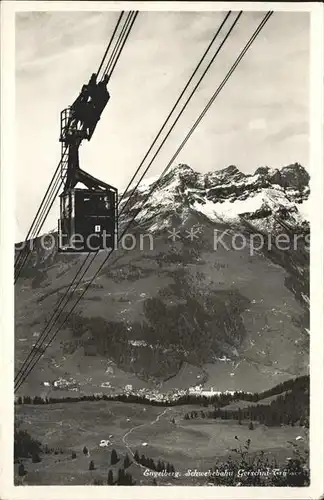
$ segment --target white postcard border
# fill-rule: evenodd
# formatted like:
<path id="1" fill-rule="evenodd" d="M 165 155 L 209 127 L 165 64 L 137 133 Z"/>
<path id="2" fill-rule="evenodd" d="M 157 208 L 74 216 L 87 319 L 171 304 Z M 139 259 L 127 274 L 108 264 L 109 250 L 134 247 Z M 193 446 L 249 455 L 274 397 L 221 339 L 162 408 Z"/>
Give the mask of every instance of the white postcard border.
<path id="1" fill-rule="evenodd" d="M 323 76 L 323 5 L 318 2 L 178 2 L 105 2 L 87 1 L 83 2 L 69 1 L 14 1 L 6 0 L 1 2 L 1 132 L 0 265 L 1 280 L 0 285 L 0 323 L 2 336 L 1 361 L 1 428 L 0 497 L 5 500 L 28 499 L 36 500 L 51 499 L 56 500 L 74 498 L 81 500 L 91 498 L 106 499 L 108 491 L 103 486 L 13 486 L 13 384 L 14 362 L 14 293 L 13 280 L 14 258 L 13 252 L 14 242 L 14 164 L 15 136 L 14 123 L 15 67 L 15 33 L 14 16 L 17 11 L 64 11 L 127 10 L 131 9 L 146 10 L 169 10 L 178 11 L 213 10 L 284 11 L 311 12 L 311 70 L 310 123 L 311 159 L 310 163 L 311 179 L 311 307 L 311 407 L 310 430 L 311 462 L 311 486 L 306 488 L 212 487 L 159 486 L 123 487 L 109 488 L 109 498 L 123 499 L 136 498 L 143 500 L 185 497 L 189 499 L 213 499 L 218 498 L 257 499 L 288 499 L 319 498 L 324 493 L 322 473 L 323 469 L 323 271 Z"/>

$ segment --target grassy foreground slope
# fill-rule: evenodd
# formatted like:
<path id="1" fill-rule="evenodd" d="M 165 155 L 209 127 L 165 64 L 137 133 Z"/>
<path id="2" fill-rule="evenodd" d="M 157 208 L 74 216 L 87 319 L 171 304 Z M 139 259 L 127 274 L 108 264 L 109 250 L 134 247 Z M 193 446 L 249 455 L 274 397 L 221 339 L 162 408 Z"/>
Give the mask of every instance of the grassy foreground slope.
<path id="1" fill-rule="evenodd" d="M 50 453 L 42 453 L 40 462 L 35 463 L 29 458 L 20 459 L 28 472 L 22 479 L 17 476 L 19 464 L 15 464 L 16 480 L 31 485 L 43 484 L 52 485 L 82 485 L 98 483 L 106 485 L 109 469 L 116 480 L 119 467 L 123 469 L 123 463 L 126 453 L 133 461 L 133 455 L 136 451 L 156 461 L 162 460 L 173 465 L 178 477 L 156 477 L 157 484 L 206 484 L 208 477 L 187 476 L 189 470 L 197 470 L 206 472 L 219 463 L 226 461 L 239 441 L 243 445 L 250 439 L 249 454 L 250 458 L 263 451 L 269 461 L 275 460 L 283 467 L 287 458 L 294 455 L 287 441 L 296 442 L 296 437 L 302 435 L 301 445 L 306 449 L 308 445 L 305 430 L 298 426 L 267 427 L 255 422 L 251 431 L 248 420 L 240 424 L 233 420 L 184 419 L 184 414 L 196 410 L 197 406 L 178 406 L 166 408 L 110 401 L 99 401 L 40 405 L 18 405 L 16 411 L 16 417 L 21 429 L 27 430 L 35 439 L 41 441 L 43 446 Z M 127 469 L 132 476 L 137 485 L 152 485 L 153 476 L 144 472 L 147 468 L 133 462 Z M 111 465 L 111 449 L 115 449 L 120 460 L 117 464 Z M 110 439 L 111 443 L 108 447 L 101 448 L 99 444 L 102 439 Z M 85 445 L 89 451 L 89 456 L 85 456 L 82 451 Z M 90 471 L 89 466 L 92 459 L 96 468 Z M 74 451 L 76 458 L 71 458 Z"/>

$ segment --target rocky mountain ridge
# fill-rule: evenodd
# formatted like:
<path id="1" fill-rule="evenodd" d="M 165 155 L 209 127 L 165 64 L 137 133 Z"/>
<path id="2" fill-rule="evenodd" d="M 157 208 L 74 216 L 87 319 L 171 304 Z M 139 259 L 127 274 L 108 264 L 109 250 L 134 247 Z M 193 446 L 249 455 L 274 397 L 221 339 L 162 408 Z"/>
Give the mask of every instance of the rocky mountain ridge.
<path id="1" fill-rule="evenodd" d="M 265 230 L 272 230 L 271 216 L 283 217 L 295 227 L 308 227 L 308 220 L 309 176 L 306 170 L 298 163 L 284 167 L 280 170 L 266 167 L 260 167 L 251 175 L 242 173 L 233 165 L 221 170 L 205 174 L 196 172 L 187 165 L 181 164 L 171 169 L 158 183 L 149 197 L 148 196 L 156 181 L 148 182 L 139 187 L 137 195 L 129 201 L 127 211 L 131 217 L 140 209 L 137 219 L 143 226 L 148 222 L 153 222 L 150 226 L 151 230 L 160 230 L 170 222 L 168 218 L 174 214 L 185 213 L 189 210 L 196 211 L 206 216 L 213 222 L 238 222 L 240 216 L 264 222 Z"/>
<path id="2" fill-rule="evenodd" d="M 119 248 L 103 268 L 73 314 L 40 362 L 38 371 L 31 375 L 28 383 L 35 391 L 47 379 L 73 376 L 80 391 L 94 391 L 105 386 L 108 390 L 130 383 L 135 387 L 158 386 L 165 390 L 171 387 L 184 388 L 203 382 L 219 390 L 260 390 L 288 378 L 305 373 L 308 368 L 308 313 L 309 259 L 305 239 L 309 233 L 309 223 L 306 210 L 309 194 L 309 177 L 304 168 L 295 163 L 278 171 L 262 167 L 252 175 L 245 175 L 234 166 L 207 174 L 198 173 L 186 165 L 179 165 L 171 169 L 161 180 L 151 196 L 152 182 L 143 183 L 127 208 L 127 216 L 120 219 L 121 226 L 137 213 L 136 222 L 130 230 L 136 239 L 141 232 L 153 235 L 154 247 L 137 245 L 133 250 Z M 57 254 L 56 249 L 43 250 L 37 239 L 31 258 L 16 288 L 16 358 L 21 361 L 37 338 L 82 262 L 85 256 Z M 262 248 L 252 256 L 249 246 L 253 234 L 259 233 L 272 239 L 283 231 L 291 237 L 295 234 L 301 235 L 300 246 L 283 251 L 276 248 Z M 227 242 L 240 231 L 247 239 L 249 245 L 239 250 L 213 247 L 213 233 L 225 230 Z M 105 252 L 101 252 L 75 291 L 74 298 L 79 296 L 88 280 L 105 257 Z M 178 231 L 181 237 L 170 238 L 171 229 Z M 194 228 L 198 237 L 188 237 Z"/>

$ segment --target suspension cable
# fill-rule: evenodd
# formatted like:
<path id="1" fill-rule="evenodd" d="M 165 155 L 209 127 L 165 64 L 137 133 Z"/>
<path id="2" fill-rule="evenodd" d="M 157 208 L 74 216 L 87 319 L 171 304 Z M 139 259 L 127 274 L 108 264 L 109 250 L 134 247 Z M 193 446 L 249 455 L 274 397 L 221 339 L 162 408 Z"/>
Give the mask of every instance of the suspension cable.
<path id="1" fill-rule="evenodd" d="M 244 56 L 256 38 L 272 15 L 274 11 L 269 11 L 259 25 L 239 55 L 224 79 L 219 86 L 206 106 L 177 150 L 157 181 L 154 184 L 146 197 L 146 199 L 142 206 L 142 208 L 148 199 L 159 184 L 160 180 L 164 177 L 166 172 L 180 152 L 216 98 L 229 79 Z M 43 352 L 49 347 L 58 333 L 62 328 L 96 277 L 106 263 L 113 251 L 112 249 L 83 290 L 81 294 L 66 316 L 63 321 L 54 333 L 47 344 Z M 26 370 L 17 386 L 17 391 L 28 376 L 42 355 L 41 353 L 36 360 L 35 359 L 32 365 Z M 134 222 L 141 209 L 140 207 L 137 212 L 125 229 L 118 241 L 119 241 Z"/>
<path id="2" fill-rule="evenodd" d="M 169 114 L 162 127 L 156 137 L 153 143 L 146 154 L 140 165 L 137 169 L 135 174 L 135 176 L 143 164 L 149 153 L 157 140 L 169 118 L 173 112 L 176 106 L 185 92 L 202 63 L 208 52 L 221 30 L 230 15 L 230 11 L 225 17 L 209 45 L 207 49 L 200 60 L 188 82 L 185 87 L 181 93 L 179 98 Z M 46 330 L 55 317 L 55 315 L 64 301 L 66 297 L 70 291 L 87 260 L 90 254 L 90 252 L 87 257 L 81 265 L 69 287 L 55 308 L 51 317 L 38 341 L 39 343 L 44 334 L 45 334 Z M 61 312 L 58 314 L 61 314 L 64 309 L 89 268 L 97 255 L 98 255 L 99 251 L 97 251 L 92 257 L 92 259 L 85 270 L 72 291 L 69 296 L 62 308 Z M 121 200 L 120 198 L 118 206 L 120 205 Z M 234 27 L 232 24 L 231 31 Z M 186 105 L 188 104 L 189 100 L 187 100 Z M 41 345 L 45 342 L 42 340 Z M 57 321 L 58 317 L 53 321 Z M 35 351 L 38 347 L 35 346 Z M 183 113 L 184 109 L 183 107 L 182 111 Z M 131 181 L 134 179 L 134 175 Z"/>
<path id="3" fill-rule="evenodd" d="M 28 246 L 28 241 L 37 238 L 46 219 L 50 210 L 51 209 L 63 183 L 59 173 L 62 163 L 64 155 L 67 151 L 65 147 L 60 161 L 44 196 L 24 242 L 24 247 L 18 254 L 15 260 L 15 274 L 14 283 L 16 283 L 31 254 L 31 250 Z M 98 70 L 97 74 L 98 74 L 103 64 L 109 50 L 111 46 L 119 25 L 123 16 L 123 11 L 119 17 L 105 53 Z M 116 53 L 116 46 L 120 47 L 120 41 L 117 41 L 112 54 L 109 58 L 107 65 L 109 65 Z M 126 40 L 129 35 L 131 29 L 133 25 L 138 12 L 136 12 L 132 23 L 126 35 Z M 125 40 L 120 49 L 117 56 L 117 60 L 118 60 L 126 41 Z M 116 65 L 116 61 L 110 73 L 110 78 Z M 132 12 L 127 15 L 132 17 Z"/>
<path id="4" fill-rule="evenodd" d="M 131 10 L 127 15 L 116 42 L 112 53 L 103 71 L 101 79 L 102 81 L 107 72 L 111 65 L 113 60 L 114 60 L 122 42 L 124 38 L 130 23 L 133 13 Z"/>
<path id="5" fill-rule="evenodd" d="M 162 132 L 166 126 L 169 120 L 176 108 L 182 98 L 189 87 L 190 84 L 197 73 L 199 69 L 220 32 L 232 12 L 230 10 L 226 15 L 222 22 L 208 46 L 191 76 L 186 84 L 177 100 L 173 106 L 170 112 L 166 118 L 162 126 L 159 130 L 151 146 L 148 150 L 139 166 L 137 168 L 134 174 L 128 184 L 119 200 L 120 203 L 128 191 L 138 173 L 142 167 L 149 154 L 152 150 Z"/>
<path id="6" fill-rule="evenodd" d="M 49 203 L 51 207 L 55 200 L 56 194 L 53 195 L 54 191 L 57 194 L 61 186 L 60 179 L 60 171 L 62 160 L 58 165 L 48 188 L 45 196 L 44 196 L 40 206 L 32 224 L 32 226 L 24 242 L 24 247 L 19 253 L 16 259 L 15 264 L 15 276 L 14 283 L 16 283 L 20 275 L 22 270 L 26 263 L 30 255 L 31 250 L 28 246 L 28 242 L 37 237 L 39 233 L 47 215 L 46 215 L 44 219 L 44 213 L 48 214 L 49 210 L 48 209 Z M 57 190 L 58 183 L 60 184 Z"/>
<path id="7" fill-rule="evenodd" d="M 113 41 L 114 38 L 118 29 L 120 23 L 124 14 L 124 11 L 121 11 L 121 12 L 116 25 L 106 50 L 100 64 L 96 74 L 97 79 L 98 77 L 98 76 L 106 58 Z"/>
<path id="8" fill-rule="evenodd" d="M 129 36 L 130 32 L 131 31 L 135 21 L 138 14 L 138 12 L 135 12 L 135 13 L 132 19 L 131 19 L 129 27 L 125 37 L 124 36 L 124 40 L 122 42 L 120 50 L 117 57 L 113 63 L 112 66 L 109 71 L 108 76 L 108 81 L 109 81 L 114 70 L 119 59 L 121 53 Z"/>
<path id="9" fill-rule="evenodd" d="M 49 192 L 50 191 L 55 180 L 55 178 L 60 171 L 62 160 L 63 159 L 61 159 L 55 171 L 52 179 L 47 189 L 40 205 L 35 216 L 29 229 L 26 237 L 25 242 L 26 243 L 30 237 L 33 231 L 33 228 L 42 209 L 43 204 Z M 15 261 L 15 265 L 16 265 L 19 259 L 19 255 L 18 255 Z"/>
<path id="10" fill-rule="evenodd" d="M 134 12 L 130 12 L 127 19 L 125 25 L 127 22 L 126 28 L 123 33 L 123 37 L 116 42 L 115 49 L 118 48 L 117 56 L 110 71 L 110 78 L 112 74 L 118 60 L 125 45 L 127 38 L 128 38 L 135 21 L 139 11 Z M 57 176 L 56 183 L 53 187 L 51 192 L 53 193 L 53 189 L 57 188 L 51 203 L 48 201 L 46 206 L 42 211 L 42 215 L 46 211 L 44 220 L 45 220 L 56 198 L 61 187 L 62 181 L 57 187 L 57 181 L 61 179 L 59 175 Z M 71 288 L 90 255 L 89 253 L 81 265 L 77 273 L 69 287 L 69 289 Z M 16 282 L 22 269 L 26 262 L 30 253 L 27 249 L 27 255 L 25 255 L 24 259 L 16 276 Z M 108 66 L 116 54 L 116 49 L 114 50 L 107 64 Z M 52 316 L 50 322 L 52 319 L 54 314 L 57 312 L 62 300 L 61 300 L 55 308 Z M 38 234 L 44 221 L 37 226 Z M 35 351 L 38 348 L 35 344 Z M 60 171 L 58 166 L 57 173 Z M 121 16 L 118 21 L 120 23 Z"/>
<path id="11" fill-rule="evenodd" d="M 149 169 L 155 159 L 159 153 L 169 136 L 172 132 L 181 117 L 183 112 L 191 100 L 201 82 L 210 68 L 226 41 L 230 35 L 242 14 L 241 10 L 236 16 L 236 17 L 214 55 L 196 84 L 190 94 L 182 108 L 178 114 L 171 127 L 149 163 L 141 177 L 139 182 L 140 182 Z M 137 188 L 138 184 L 133 188 L 130 196 L 129 196 L 124 205 L 122 211 L 123 212 L 128 204 L 132 196 L 135 192 Z"/>

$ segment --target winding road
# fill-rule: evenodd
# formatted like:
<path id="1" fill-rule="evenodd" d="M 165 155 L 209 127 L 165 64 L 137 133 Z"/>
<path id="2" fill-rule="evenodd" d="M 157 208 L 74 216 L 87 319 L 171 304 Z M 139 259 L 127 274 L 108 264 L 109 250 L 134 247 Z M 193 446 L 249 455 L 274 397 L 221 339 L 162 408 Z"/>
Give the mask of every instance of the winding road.
<path id="1" fill-rule="evenodd" d="M 128 443 L 126 439 L 133 431 L 142 427 L 153 425 L 158 422 L 161 417 L 171 410 L 171 408 L 166 408 L 164 411 L 157 415 L 157 416 L 153 421 L 135 426 L 126 432 L 122 438 L 123 443 L 133 458 L 134 458 L 134 454 Z M 148 468 L 134 461 L 134 463 L 144 469 Z"/>

